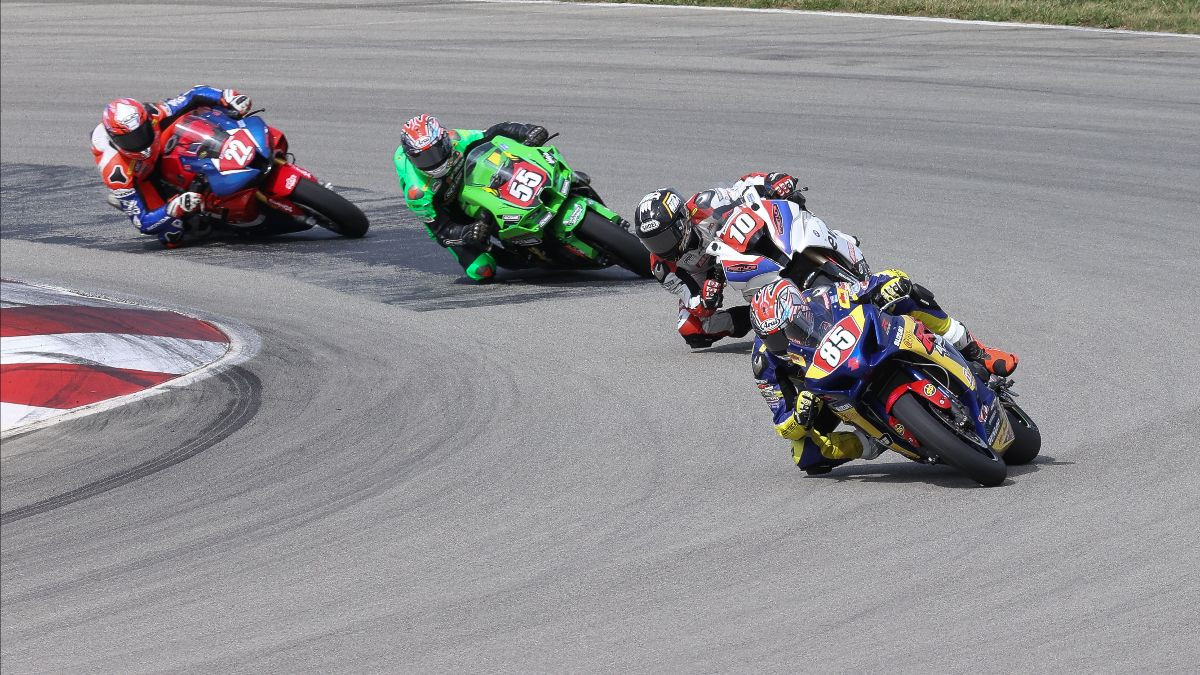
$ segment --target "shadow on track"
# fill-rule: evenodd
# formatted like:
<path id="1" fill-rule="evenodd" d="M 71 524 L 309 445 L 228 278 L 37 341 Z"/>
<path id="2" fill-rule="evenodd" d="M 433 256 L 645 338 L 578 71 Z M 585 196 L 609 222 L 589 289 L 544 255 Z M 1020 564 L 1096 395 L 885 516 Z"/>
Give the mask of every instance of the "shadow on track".
<path id="1" fill-rule="evenodd" d="M 883 464 L 858 463 L 837 468 L 828 474 L 806 477 L 814 479 L 871 483 L 902 484 L 923 483 L 934 486 L 955 489 L 979 489 L 980 486 L 950 467 L 924 465 L 913 462 L 890 462 Z M 1041 471 L 1043 466 L 1071 465 L 1075 462 L 1056 461 L 1052 456 L 1041 455 L 1030 464 L 1009 467 L 1007 479 L 997 488 L 1015 484 L 1013 478 L 1019 478 Z"/>

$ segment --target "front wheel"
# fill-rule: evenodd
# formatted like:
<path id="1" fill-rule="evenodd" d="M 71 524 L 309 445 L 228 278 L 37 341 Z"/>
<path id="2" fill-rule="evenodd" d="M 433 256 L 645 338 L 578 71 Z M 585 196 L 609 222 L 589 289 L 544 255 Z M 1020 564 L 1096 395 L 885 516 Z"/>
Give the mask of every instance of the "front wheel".
<path id="1" fill-rule="evenodd" d="M 1009 423 L 1013 430 L 1014 436 L 1013 442 L 1005 452 L 1002 459 L 1009 465 L 1021 465 L 1031 463 L 1039 454 L 1041 441 L 1040 432 L 1037 426 L 1027 414 L 1018 406 L 1014 403 L 1006 403 L 1004 407 Z"/>
<path id="2" fill-rule="evenodd" d="M 351 238 L 358 238 L 364 236 L 369 226 L 368 219 L 360 209 L 340 195 L 314 181 L 300 180 L 289 198 L 314 217 L 319 225 L 343 236 Z"/>
<path id="3" fill-rule="evenodd" d="M 911 393 L 906 393 L 897 400 L 891 414 L 902 422 L 921 444 L 943 461 L 984 486 L 992 487 L 1000 484 L 1007 478 L 1007 465 L 999 456 L 968 444 L 936 417 Z"/>
<path id="4" fill-rule="evenodd" d="M 599 248 L 613 256 L 621 266 L 645 278 L 651 277 L 649 252 L 636 237 L 611 221 L 592 211 L 588 211 L 574 232 L 588 244 Z"/>

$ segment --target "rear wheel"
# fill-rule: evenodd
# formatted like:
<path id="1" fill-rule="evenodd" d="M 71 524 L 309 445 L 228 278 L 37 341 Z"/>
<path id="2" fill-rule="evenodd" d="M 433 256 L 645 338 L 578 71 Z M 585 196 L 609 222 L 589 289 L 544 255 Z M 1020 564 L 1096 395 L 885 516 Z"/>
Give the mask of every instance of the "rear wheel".
<path id="1" fill-rule="evenodd" d="M 368 219 L 359 208 L 335 192 L 313 181 L 300 180 L 289 198 L 312 215 L 320 226 L 346 237 L 355 238 L 361 237 L 367 232 L 369 225 Z"/>
<path id="2" fill-rule="evenodd" d="M 921 444 L 943 461 L 984 486 L 997 486 L 1007 478 L 1007 465 L 999 456 L 968 443 L 947 427 L 945 423 L 928 410 L 914 394 L 906 393 L 897 400 L 891 414 L 902 422 Z"/>
<path id="3" fill-rule="evenodd" d="M 1023 410 L 1014 404 L 1005 404 L 1005 410 L 1014 434 L 1014 440 L 1003 456 L 1004 461 L 1009 465 L 1020 465 L 1027 464 L 1035 459 L 1039 455 L 1041 441 L 1040 432 L 1035 424 Z"/>
<path id="4" fill-rule="evenodd" d="M 643 277 L 651 277 L 649 252 L 635 236 L 609 220 L 592 211 L 588 211 L 574 232 L 589 245 L 595 246 L 610 254 L 623 267 Z"/>

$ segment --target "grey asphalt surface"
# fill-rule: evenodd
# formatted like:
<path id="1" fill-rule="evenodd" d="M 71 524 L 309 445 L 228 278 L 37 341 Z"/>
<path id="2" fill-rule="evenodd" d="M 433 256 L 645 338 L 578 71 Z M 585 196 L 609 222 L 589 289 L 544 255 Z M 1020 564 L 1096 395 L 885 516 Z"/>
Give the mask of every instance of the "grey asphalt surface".
<path id="1" fill-rule="evenodd" d="M 4 441 L 0 455 L 3 513 L 147 465 L 91 497 L 5 521 L 0 529 L 0 655 L 5 673 L 45 671 L 1194 671 L 1200 663 L 1200 533 L 1196 360 L 1200 179 L 1200 39 L 797 15 L 589 6 L 339 2 L 140 3 L 125 12 L 78 3 L 0 4 L 3 275 L 186 307 L 250 327 L 262 340 L 257 357 L 196 387 Z M 996 489 L 978 489 L 952 472 L 886 457 L 809 479 L 793 468 L 751 380 L 745 339 L 690 354 L 676 335 L 670 296 L 626 274 L 518 275 L 505 285 L 470 288 L 400 207 L 390 161 L 400 122 L 421 110 L 468 128 L 506 119 L 545 123 L 569 159 L 624 213 L 660 183 L 691 191 L 758 167 L 793 170 L 811 187 L 810 209 L 861 238 L 876 268 L 903 266 L 985 339 L 1021 353 L 1020 401 L 1043 427 L 1043 457 Z M 197 82 L 241 87 L 289 137 L 299 163 L 343 188 L 372 215 L 371 235 L 354 243 L 309 232 L 288 241 L 157 251 L 106 206 L 85 143 L 105 101 L 119 95 L 161 99 Z"/>

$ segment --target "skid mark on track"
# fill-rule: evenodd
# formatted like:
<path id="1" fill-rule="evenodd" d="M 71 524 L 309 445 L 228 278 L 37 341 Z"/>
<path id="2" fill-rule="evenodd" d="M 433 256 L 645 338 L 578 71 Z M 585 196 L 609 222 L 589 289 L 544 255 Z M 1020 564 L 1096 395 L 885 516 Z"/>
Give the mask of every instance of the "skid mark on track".
<path id="1" fill-rule="evenodd" d="M 4 208 L 0 215 L 0 237 L 146 255 L 166 255 L 208 264 L 250 270 L 268 269 L 316 285 L 423 312 L 498 304 L 515 304 L 554 298 L 581 297 L 627 292 L 651 283 L 621 269 L 579 272 L 501 271 L 498 284 L 477 285 L 467 281 L 450 253 L 431 241 L 423 226 L 408 211 L 400 195 L 387 195 L 356 188 L 335 187 L 364 210 L 372 225 L 365 239 L 345 239 L 320 229 L 266 239 L 217 240 L 165 252 L 155 238 L 138 235 L 125 217 L 104 203 L 102 187 L 92 171 L 81 167 L 4 163 L 0 169 L 0 190 L 4 197 Z"/>
<path id="2" fill-rule="evenodd" d="M 234 367 L 212 377 L 228 386 L 227 405 L 215 417 L 215 421 L 197 435 L 168 452 L 123 471 L 110 475 L 77 488 L 0 514 L 1 526 L 87 499 L 151 475 L 187 460 L 227 438 L 251 420 L 257 413 L 261 404 L 262 384 L 257 376 L 242 367 Z"/>

